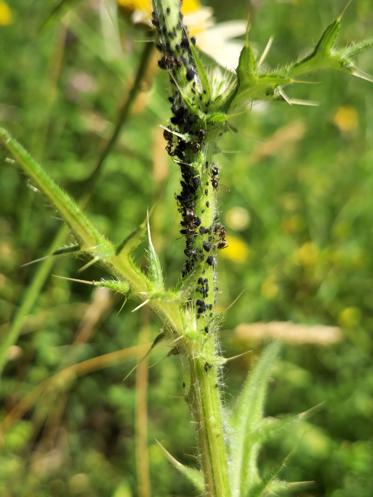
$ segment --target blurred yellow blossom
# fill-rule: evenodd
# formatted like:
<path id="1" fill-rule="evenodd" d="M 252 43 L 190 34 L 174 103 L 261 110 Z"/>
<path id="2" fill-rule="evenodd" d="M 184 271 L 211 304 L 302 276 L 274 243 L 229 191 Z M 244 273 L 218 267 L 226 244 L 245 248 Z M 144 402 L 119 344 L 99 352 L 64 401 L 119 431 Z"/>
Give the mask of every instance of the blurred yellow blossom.
<path id="1" fill-rule="evenodd" d="M 138 12 L 142 14 L 142 18 L 143 22 L 149 22 L 151 17 L 152 8 L 152 4 L 151 0 L 117 0 L 118 5 L 134 13 Z M 199 10 L 201 7 L 199 0 L 184 0 L 182 4 L 182 11 L 184 15 Z M 139 16 L 136 22 L 139 22 Z"/>
<path id="2" fill-rule="evenodd" d="M 224 258 L 237 263 L 244 263 L 249 259 L 250 255 L 250 249 L 248 245 L 244 241 L 237 237 L 231 235 L 227 235 L 226 240 L 228 245 L 225 249 L 221 250 L 221 254 Z"/>
<path id="3" fill-rule="evenodd" d="M 347 307 L 341 311 L 338 317 L 339 325 L 345 328 L 350 328 L 356 326 L 360 323 L 361 317 L 361 310 L 356 307 Z"/>
<path id="4" fill-rule="evenodd" d="M 199 0 L 183 0 L 182 5 L 182 11 L 184 15 L 184 21 L 189 30 L 190 34 L 197 37 L 197 46 L 208 55 L 214 59 L 222 66 L 231 70 L 235 70 L 237 66 L 242 44 L 231 39 L 244 35 L 246 28 L 246 22 L 240 20 L 234 21 L 230 21 L 216 24 L 213 16 L 213 12 L 211 8 L 202 6 Z M 152 4 L 151 0 L 117 0 L 119 6 L 131 13 L 133 22 L 136 23 L 151 24 L 151 20 Z"/>
<path id="5" fill-rule="evenodd" d="M 0 0 L 0 26 L 6 26 L 11 24 L 13 20 L 13 17 L 12 12 L 10 8 L 6 2 L 2 0 Z"/>
<path id="6" fill-rule="evenodd" d="M 306 242 L 300 247 L 299 247 L 295 253 L 295 262 L 303 266 L 310 267 L 315 266 L 319 257 L 319 249 L 314 243 L 310 242 Z"/>
<path id="7" fill-rule="evenodd" d="M 348 133 L 352 132 L 358 128 L 359 118 L 357 110 L 351 106 L 342 106 L 338 108 L 333 117 L 333 122 L 342 133 Z"/>

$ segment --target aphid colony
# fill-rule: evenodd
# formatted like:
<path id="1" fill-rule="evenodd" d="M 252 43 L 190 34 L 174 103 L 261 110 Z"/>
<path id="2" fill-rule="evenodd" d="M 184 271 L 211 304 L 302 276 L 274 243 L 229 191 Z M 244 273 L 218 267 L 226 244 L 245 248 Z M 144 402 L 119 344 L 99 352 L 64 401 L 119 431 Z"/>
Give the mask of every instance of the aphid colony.
<path id="1" fill-rule="evenodd" d="M 169 99 L 171 106 L 172 114 L 169 127 L 163 132 L 167 143 L 166 150 L 179 166 L 181 174 L 181 191 L 176 197 L 179 211 L 181 215 L 181 233 L 185 238 L 185 246 L 184 253 L 186 257 L 182 273 L 184 278 L 196 274 L 195 298 L 194 303 L 198 318 L 207 312 L 212 315 L 212 307 L 215 302 L 215 291 L 210 292 L 209 284 L 215 286 L 213 274 L 209 269 L 216 265 L 215 251 L 226 246 L 224 227 L 219 223 L 217 215 L 211 202 L 214 190 L 219 187 L 219 171 L 217 165 L 206 159 L 206 150 L 207 134 L 206 125 L 198 111 L 201 107 L 207 109 L 210 102 L 206 102 L 205 94 L 198 79 L 187 30 L 183 24 L 181 14 L 174 26 L 166 20 L 170 14 L 169 9 L 165 9 L 165 20 L 161 28 L 157 14 L 153 12 L 152 21 L 158 32 L 158 49 L 162 55 L 158 65 L 169 72 L 173 93 Z M 204 329 L 207 334 L 210 329 L 206 325 Z M 191 39 L 192 44 L 196 41 Z"/>

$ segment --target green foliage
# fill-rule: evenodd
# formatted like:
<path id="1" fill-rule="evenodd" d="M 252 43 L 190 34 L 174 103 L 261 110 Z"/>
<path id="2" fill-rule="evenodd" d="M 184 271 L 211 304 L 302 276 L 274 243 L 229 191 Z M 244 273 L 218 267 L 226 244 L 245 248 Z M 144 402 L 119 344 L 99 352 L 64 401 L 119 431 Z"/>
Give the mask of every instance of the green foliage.
<path id="1" fill-rule="evenodd" d="M 236 407 L 233 413 L 231 423 L 231 474 L 233 491 L 233 495 L 239 497 L 245 497 L 251 494 L 251 490 L 256 487 L 260 480 L 258 464 L 258 455 L 260 447 L 260 443 L 256 440 L 256 432 L 260 430 L 263 422 L 263 412 L 267 389 L 272 367 L 274 363 L 279 350 L 279 344 L 274 342 L 263 353 L 254 369 L 250 372 L 242 391 L 238 398 Z"/>
<path id="2" fill-rule="evenodd" d="M 204 488 L 204 484 L 203 475 L 200 470 L 187 466 L 182 464 L 173 457 L 164 447 L 160 445 L 167 458 L 174 467 L 188 480 L 193 484 L 197 491 L 203 492 Z"/>
<path id="3" fill-rule="evenodd" d="M 82 244 L 83 249 L 94 254 L 94 256 L 104 259 L 111 254 L 112 250 L 110 246 L 103 236 L 97 231 L 75 203 L 63 190 L 58 187 L 42 168 L 18 142 L 4 129 L 0 127 L 0 139 L 9 151 L 18 162 L 25 172 L 35 184 L 46 196 L 50 201 L 60 212 L 64 219 Z"/>
<path id="4" fill-rule="evenodd" d="M 339 17 L 329 24 L 322 34 L 318 42 L 312 52 L 301 60 L 286 65 L 275 70 L 259 70 L 254 52 L 247 35 L 244 48 L 242 49 L 237 70 L 237 87 L 235 93 L 235 105 L 241 105 L 246 101 L 269 99 L 276 97 L 281 97 L 291 103 L 283 92 L 282 86 L 300 82 L 296 78 L 319 70 L 332 69 L 339 70 L 360 78 L 373 82 L 372 77 L 357 68 L 352 61 L 351 57 L 372 46 L 372 40 L 368 39 L 357 44 L 355 50 L 352 45 L 337 50 L 335 46 L 341 30 L 343 12 Z"/>
<path id="5" fill-rule="evenodd" d="M 242 289 L 246 291 L 225 316 L 224 329 L 233 330 L 238 323 L 290 319 L 299 322 L 339 324 L 344 330 L 344 342 L 330 348 L 286 345 L 267 397 L 268 414 L 289 413 L 283 422 L 265 418 L 252 439 L 262 444 L 260 460 L 262 482 L 256 491 L 290 489 L 283 481 L 314 480 L 316 484 L 296 490 L 298 496 L 369 497 L 373 485 L 371 429 L 372 409 L 372 329 L 370 293 L 372 269 L 371 194 L 372 93 L 368 85 L 344 78 L 343 71 L 335 76 L 323 75 L 323 85 L 306 87 L 301 96 L 321 102 L 320 108 L 306 111 L 277 102 L 244 115 L 230 116 L 230 123 L 240 131 L 218 140 L 223 166 L 221 204 L 229 234 L 240 239 L 250 248 L 246 262 L 239 262 L 234 251 L 223 253 L 219 263 L 221 285 L 226 291 L 218 297 L 222 309 L 230 306 Z M 24 296 L 26 286 L 39 297 L 32 313 L 18 328 L 16 346 L 12 348 L 1 385 L 1 418 L 9 421 L 8 414 L 34 394 L 36 402 L 10 426 L 1 424 L 8 437 L 1 451 L 0 494 L 12 496 L 93 496 L 136 495 L 134 457 L 134 375 L 121 382 L 133 363 L 124 362 L 79 377 L 67 390 L 36 396 L 36 390 L 69 360 L 81 361 L 135 345 L 145 313 L 118 312 L 122 301 L 113 297 L 114 310 L 102 318 L 87 343 L 74 344 L 75 332 L 92 300 L 90 287 L 55 278 L 47 279 L 43 292 L 34 265 L 20 269 L 21 264 L 45 255 L 58 225 L 54 215 L 12 166 L 1 165 L 0 306 L 1 322 L 10 323 Z M 42 35 L 34 36 L 51 6 L 20 1 L 12 4 L 18 22 L 0 33 L 5 49 L 0 55 L 2 69 L 0 119 L 45 165 L 48 173 L 78 198 L 80 181 L 89 174 L 123 97 L 123 85 L 135 71 L 144 35 L 121 21 L 125 39 L 123 57 L 114 62 L 107 59 L 96 13 L 83 1 L 72 14 L 61 79 L 53 106 L 49 100 L 51 80 L 47 71 L 58 39 L 58 22 L 48 24 Z M 164 184 L 148 180 L 156 153 L 150 145 L 154 128 L 168 118 L 164 96 L 165 79 L 157 74 L 151 92 L 143 94 L 148 106 L 136 108 L 116 147 L 112 150 L 92 205 L 86 208 L 93 225 L 113 239 L 114 247 L 146 217 L 146 209 L 157 203 L 152 218 L 152 241 L 161 261 L 167 287 L 177 287 L 183 247 L 178 237 L 173 193 L 178 185 L 173 165 Z M 160 346 L 152 351 L 149 399 L 149 446 L 153 496 L 196 494 L 192 487 L 170 468 L 153 440 L 160 439 L 185 466 L 195 466 L 195 442 L 182 397 L 179 361 Z M 331 2 L 320 12 L 320 2 L 286 3 L 264 1 L 256 11 L 250 39 L 265 40 L 275 32 L 275 43 L 268 57 L 273 67 L 285 68 L 284 60 L 295 60 L 294 47 L 308 46 L 318 38 L 317 28 L 336 6 Z M 345 59 L 361 57 L 360 64 L 372 73 L 371 61 L 364 52 L 373 40 L 344 46 L 351 39 L 364 37 L 371 15 L 371 2 L 356 0 L 346 14 L 341 46 L 333 49 Z M 56 266 L 53 273 L 101 282 L 102 268 L 90 266 L 84 275 L 76 274 L 83 262 L 67 257 L 45 259 Z M 234 397 L 248 366 L 245 358 L 227 364 L 229 372 L 225 380 L 227 401 Z M 223 348 L 227 356 L 240 353 L 244 346 L 232 330 L 223 334 Z M 323 404 L 307 426 L 291 419 L 293 415 L 319 403 Z M 147 266 L 138 249 L 146 236 L 146 221 L 141 240 L 130 253 L 134 263 L 144 270 Z M 95 83 L 92 89 L 77 90 L 74 77 L 82 73 Z M 244 228 L 231 220 L 239 207 L 248 214 Z M 295 438 L 298 450 L 287 464 L 273 471 L 294 447 Z M 224 18 L 236 11 L 241 18 L 246 14 L 238 2 Z M 225 113 L 215 114 L 214 120 L 226 123 Z M 1 326 L 1 339 L 8 336 L 9 327 Z M 159 334 L 159 324 L 151 327 L 152 338 Z M 260 52 L 258 42 L 251 41 L 254 54 Z M 1 161 L 8 154 L 0 150 Z"/>

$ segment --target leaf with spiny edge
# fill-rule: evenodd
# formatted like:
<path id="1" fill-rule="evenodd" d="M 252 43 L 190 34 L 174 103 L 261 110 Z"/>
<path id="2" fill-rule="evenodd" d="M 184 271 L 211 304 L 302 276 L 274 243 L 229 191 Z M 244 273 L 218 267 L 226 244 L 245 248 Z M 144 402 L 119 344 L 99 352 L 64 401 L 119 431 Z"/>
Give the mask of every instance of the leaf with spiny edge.
<path id="1" fill-rule="evenodd" d="M 248 101 L 274 99 L 281 98 L 290 104 L 316 105 L 312 102 L 291 99 L 284 93 L 283 86 L 303 82 L 296 79 L 298 76 L 323 69 L 328 69 L 341 71 L 369 82 L 373 82 L 373 77 L 360 69 L 351 61 L 351 57 L 356 56 L 364 50 L 373 46 L 373 39 L 369 39 L 350 45 L 343 49 L 335 49 L 336 42 L 341 29 L 342 18 L 351 1 L 350 0 L 339 16 L 327 26 L 315 47 L 310 54 L 298 61 L 273 71 L 269 71 L 262 73 L 258 72 L 256 59 L 247 37 L 241 53 L 237 70 L 237 83 L 236 90 L 230 102 L 239 105 L 243 102 Z"/>
<path id="2" fill-rule="evenodd" d="M 294 64 L 294 68 L 301 67 L 304 69 L 312 69 L 314 65 L 327 63 L 333 55 L 333 50 L 341 29 L 341 22 L 344 14 L 351 2 L 350 0 L 346 5 L 339 16 L 328 25 L 322 34 L 318 42 L 312 52 L 301 60 Z"/>
<path id="3" fill-rule="evenodd" d="M 249 25 L 246 32 L 245 43 L 240 54 L 238 66 L 236 70 L 238 82 L 239 87 L 243 87 L 248 86 L 255 84 L 258 75 L 257 70 L 257 63 L 255 54 L 249 40 Z"/>
<path id="4" fill-rule="evenodd" d="M 316 406 L 298 414 L 294 415 L 287 415 L 275 418 L 271 417 L 262 418 L 252 436 L 252 442 L 262 444 L 281 433 L 297 428 L 303 424 L 306 426 L 306 420 L 313 415 L 314 412 L 320 408 L 320 404 Z"/>
<path id="5" fill-rule="evenodd" d="M 280 344 L 274 341 L 263 351 L 257 363 L 253 369 L 249 374 L 231 417 L 231 428 L 232 432 L 231 441 L 231 474 L 233 493 L 233 497 L 244 496 L 244 492 L 260 481 L 257 466 L 257 459 L 260 446 L 258 442 L 253 441 L 254 435 L 262 420 L 263 416 L 263 408 L 269 380 L 272 368 L 280 349 Z"/>
<path id="6" fill-rule="evenodd" d="M 176 290 L 155 290 L 157 289 L 146 292 L 142 292 L 141 295 L 145 298 L 149 300 L 164 302 L 168 302 L 179 303 L 185 302 L 186 297 L 183 299 L 184 293 Z"/>
<path id="7" fill-rule="evenodd" d="M 168 459 L 175 468 L 193 484 L 196 489 L 200 492 L 204 492 L 204 481 L 202 472 L 198 469 L 187 466 L 181 463 L 168 452 L 163 445 L 157 442 L 160 447 Z"/>
<path id="8" fill-rule="evenodd" d="M 310 71 L 322 69 L 333 69 L 341 71 L 369 82 L 373 82 L 373 77 L 356 67 L 350 58 L 359 54 L 364 50 L 373 46 L 373 39 L 368 39 L 361 42 L 354 43 L 342 49 L 336 49 L 335 44 L 340 32 L 342 19 L 344 14 L 351 2 L 350 0 L 347 4 L 338 18 L 328 25 L 312 53 L 307 56 L 303 59 L 288 67 L 288 74 L 293 77 Z"/>
<path id="9" fill-rule="evenodd" d="M 314 483 L 311 481 L 289 482 L 271 477 L 258 485 L 251 491 L 243 496 L 241 497 L 276 497 L 281 494 L 285 492 L 287 493 L 296 491 L 308 487 Z"/>
<path id="10" fill-rule="evenodd" d="M 78 283 L 99 287 L 107 288 L 111 290 L 116 293 L 124 295 L 128 295 L 130 291 L 130 287 L 127 281 L 113 280 L 102 279 L 100 280 L 86 280 L 75 278 L 59 276 L 60 275 L 53 275 L 58 278 Z"/>
<path id="11" fill-rule="evenodd" d="M 278 493 L 287 492 L 308 486 L 313 483 L 312 481 L 292 482 L 283 481 L 279 479 L 279 476 L 286 466 L 288 461 L 292 454 L 292 452 L 290 452 L 278 467 L 274 469 L 263 479 L 244 488 L 240 497 L 277 497 Z"/>
<path id="12" fill-rule="evenodd" d="M 154 287 L 154 291 L 158 292 L 162 292 L 164 289 L 164 282 L 162 269 L 161 264 L 159 258 L 152 241 L 150 228 L 149 217 L 149 213 L 147 213 L 147 224 L 148 246 L 148 268 L 149 276 L 152 282 Z"/>
<path id="13" fill-rule="evenodd" d="M 205 67 L 202 61 L 198 50 L 193 43 L 190 43 L 190 47 L 193 57 L 198 76 L 201 84 L 204 97 L 203 97 L 205 101 L 209 101 L 211 98 L 211 88 L 210 84 Z"/>
<path id="14" fill-rule="evenodd" d="M 358 55 L 365 50 L 373 47 L 373 38 L 369 38 L 360 42 L 356 42 L 352 43 L 348 46 L 343 49 L 340 50 L 340 52 L 341 56 L 348 59 L 352 57 L 354 57 Z"/>
<path id="15" fill-rule="evenodd" d="M 147 218 L 145 218 L 143 222 L 134 230 L 117 246 L 116 251 L 116 255 L 121 255 L 130 256 L 135 249 L 139 247 L 145 237 L 147 226 Z"/>
<path id="16" fill-rule="evenodd" d="M 283 431 L 287 431 L 302 421 L 302 415 L 296 416 L 292 415 L 277 418 L 267 417 L 262 419 L 259 423 L 257 427 L 252 434 L 251 441 L 253 443 L 258 443 L 261 445 L 263 444 Z"/>

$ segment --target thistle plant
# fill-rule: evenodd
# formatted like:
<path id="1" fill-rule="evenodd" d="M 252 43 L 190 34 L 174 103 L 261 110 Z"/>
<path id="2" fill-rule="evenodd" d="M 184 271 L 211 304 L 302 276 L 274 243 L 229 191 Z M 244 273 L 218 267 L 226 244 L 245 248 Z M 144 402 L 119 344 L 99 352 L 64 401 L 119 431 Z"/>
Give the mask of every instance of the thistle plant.
<path id="1" fill-rule="evenodd" d="M 222 369 L 227 360 L 222 354 L 219 345 L 219 315 L 216 309 L 218 294 L 217 253 L 226 246 L 225 229 L 219 218 L 217 195 L 219 188 L 219 167 L 214 157 L 218 154 L 220 137 L 233 129 L 232 121 L 236 112 L 245 112 L 254 100 L 283 100 L 285 104 L 311 103 L 291 99 L 285 92 L 285 87 L 299 82 L 299 78 L 320 70 L 333 69 L 371 81 L 371 77 L 356 67 L 352 58 L 373 44 L 372 39 L 340 48 L 336 44 L 341 25 L 342 14 L 326 28 L 316 46 L 306 57 L 273 70 L 263 69 L 263 57 L 256 57 L 247 33 L 236 72 L 231 73 L 203 59 L 183 22 L 179 0 L 154 0 L 152 21 L 155 29 L 156 45 L 160 53 L 159 65 L 169 76 L 169 99 L 172 116 L 164 131 L 167 151 L 180 172 L 180 189 L 175 193 L 180 219 L 180 233 L 184 239 L 184 260 L 177 288 L 168 288 L 158 256 L 152 241 L 149 217 L 117 247 L 99 232 L 81 209 L 66 192 L 60 189 L 20 144 L 4 129 L 0 128 L 0 138 L 6 148 L 32 181 L 45 195 L 62 216 L 76 238 L 77 244 L 61 250 L 84 254 L 91 263 L 100 263 L 110 276 L 105 280 L 93 284 L 107 287 L 118 293 L 138 299 L 140 306 L 149 306 L 163 323 L 163 332 L 154 340 L 154 345 L 163 338 L 169 339 L 182 364 L 184 395 L 195 423 L 200 468 L 186 468 L 169 456 L 179 470 L 207 497 L 250 497 L 274 494 L 290 488 L 291 484 L 279 480 L 276 474 L 265 480 L 258 466 L 259 450 L 268 433 L 290 421 L 269 421 L 263 417 L 263 408 L 269 376 L 278 351 L 278 344 L 271 344 L 262 355 L 246 382 L 230 416 L 222 401 Z M 138 265 L 132 254 L 147 239 L 147 266 L 145 270 Z"/>

